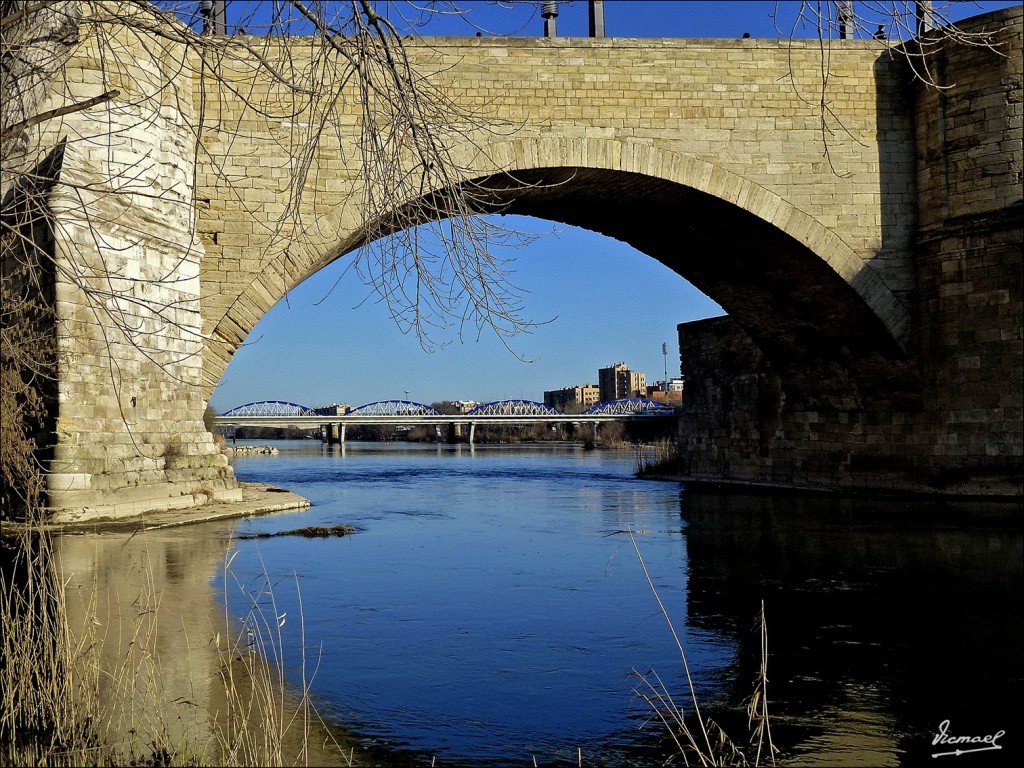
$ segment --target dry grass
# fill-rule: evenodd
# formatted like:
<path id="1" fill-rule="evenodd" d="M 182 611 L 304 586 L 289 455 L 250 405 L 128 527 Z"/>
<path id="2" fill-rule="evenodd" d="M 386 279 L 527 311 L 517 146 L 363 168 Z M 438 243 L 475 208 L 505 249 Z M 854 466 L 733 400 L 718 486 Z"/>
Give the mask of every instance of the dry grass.
<path id="1" fill-rule="evenodd" d="M 639 477 L 662 474 L 668 475 L 682 473 L 682 452 L 679 442 L 675 440 L 658 440 L 653 447 L 653 456 L 649 447 L 641 446 L 637 448 L 635 459 L 635 475 Z"/>
<path id="2" fill-rule="evenodd" d="M 84 653 L 84 640 L 76 643 L 69 628 L 62 584 L 59 577 L 51 541 L 45 536 L 27 534 L 16 540 L 5 539 L 0 542 L 7 566 L 0 574 L 0 735 L 0 762 L 10 765 L 74 765 L 96 763 L 99 746 L 96 725 L 98 714 L 95 697 L 75 695 L 80 691 L 95 691 L 97 680 L 81 676 L 81 668 L 74 661 Z"/>
<path id="3" fill-rule="evenodd" d="M 131 605 L 121 605 L 112 619 L 98 608 L 96 587 L 86 589 L 80 620 L 72 627 L 58 553 L 49 535 L 27 528 L 15 538 L 3 540 L 6 567 L 0 576 L 0 764 L 40 766 L 109 765 L 193 766 L 198 765 L 276 766 L 318 764 L 353 765 L 354 752 L 345 753 L 331 737 L 312 704 L 310 660 L 301 658 L 302 681 L 298 691 L 285 683 L 282 630 L 286 620 L 267 581 L 253 598 L 242 621 L 235 621 L 225 600 L 223 633 L 215 634 L 213 656 L 219 663 L 219 684 L 210 686 L 217 694 L 205 700 L 208 710 L 197 710 L 201 696 L 178 696 L 182 683 L 167 684 L 157 642 L 160 593 L 152 579 L 152 566 L 142 566 L 143 589 Z M 103 649 L 110 626 L 121 633 Z M 193 717 L 180 717 L 181 710 L 193 712 Z M 230 576 L 229 561 L 225 563 L 225 580 Z M 304 626 L 300 598 L 299 623 Z M 315 730 L 318 743 L 310 743 Z"/>
<path id="4" fill-rule="evenodd" d="M 660 723 L 673 743 L 676 752 L 688 766 L 692 763 L 704 766 L 761 766 L 764 760 L 774 766 L 777 750 L 772 742 L 767 703 L 767 633 L 763 601 L 759 618 L 761 645 L 761 663 L 753 694 L 747 704 L 748 724 L 753 727 L 750 743 L 756 750 L 752 758 L 748 758 L 745 748 L 739 746 L 709 717 L 702 715 L 684 647 L 672 621 L 653 583 L 632 531 L 627 531 L 650 589 L 666 622 L 677 647 L 686 677 L 688 689 L 684 698 L 677 699 L 653 669 L 642 674 L 634 670 L 633 675 L 638 680 L 633 689 L 635 694 L 650 706 L 654 720 Z M 692 717 L 687 717 L 685 700 L 689 701 Z"/>

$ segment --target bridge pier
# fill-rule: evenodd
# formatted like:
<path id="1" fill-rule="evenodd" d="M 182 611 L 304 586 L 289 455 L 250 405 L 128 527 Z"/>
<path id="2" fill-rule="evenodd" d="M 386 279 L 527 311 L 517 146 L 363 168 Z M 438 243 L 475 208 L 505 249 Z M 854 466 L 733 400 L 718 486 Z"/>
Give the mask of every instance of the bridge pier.
<path id="1" fill-rule="evenodd" d="M 468 444 L 473 445 L 474 443 L 476 422 L 470 422 L 469 428 Z"/>
<path id="2" fill-rule="evenodd" d="M 321 442 L 328 445 L 333 445 L 344 444 L 345 440 L 345 425 L 336 423 L 329 423 L 320 425 L 321 433 Z"/>
<path id="3" fill-rule="evenodd" d="M 994 57 L 985 47 L 943 42 L 941 85 L 956 83 L 958 87 L 942 90 L 917 83 L 915 97 L 918 214 L 913 246 L 916 288 L 920 297 L 915 317 L 919 337 L 914 362 L 919 378 L 904 385 L 884 375 L 873 381 L 853 376 L 841 357 L 808 359 L 787 371 L 735 320 L 726 316 L 679 325 L 680 356 L 687 379 L 681 436 L 683 480 L 806 488 L 1021 497 L 1024 452 L 1021 342 L 1024 319 L 1021 241 L 1024 214 L 1021 203 L 1021 10 L 1017 8 L 1000 17 L 986 16 L 964 23 L 965 32 L 974 32 L 997 17 L 1007 22 L 1004 56 Z M 971 136 L 971 143 L 952 140 L 952 136 Z"/>

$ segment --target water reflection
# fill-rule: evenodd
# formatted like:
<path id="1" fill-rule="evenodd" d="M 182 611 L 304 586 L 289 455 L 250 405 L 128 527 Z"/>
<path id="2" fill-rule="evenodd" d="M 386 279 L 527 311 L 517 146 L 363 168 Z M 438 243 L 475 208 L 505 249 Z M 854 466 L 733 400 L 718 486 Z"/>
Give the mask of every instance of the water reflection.
<path id="1" fill-rule="evenodd" d="M 977 765 L 996 765 L 1020 756 L 1012 699 L 1022 682 L 1022 539 L 1019 506 L 678 492 L 676 485 L 633 479 L 633 455 L 526 448 L 387 448 L 350 445 L 345 450 L 282 445 L 282 456 L 238 461 L 238 476 L 292 488 L 315 502 L 308 512 L 246 520 L 243 531 L 260 532 L 343 522 L 363 529 L 355 536 L 321 541 L 290 537 L 238 542 L 234 569 L 246 589 L 260 589 L 268 568 L 276 584 L 290 661 L 302 658 L 298 616 L 305 614 L 306 649 L 319 666 L 313 689 L 337 736 L 358 733 L 360 765 L 407 765 L 528 765 L 533 755 L 552 764 L 574 765 L 581 747 L 585 765 L 660 765 L 667 753 L 657 729 L 636 731 L 644 709 L 629 701 L 628 669 L 652 665 L 679 691 L 679 662 L 630 547 L 616 530 L 641 530 L 640 547 L 686 642 L 706 709 L 739 741 L 748 731 L 740 702 L 751 693 L 759 658 L 754 622 L 763 598 L 769 622 L 769 694 L 775 740 L 789 765 L 932 765 L 932 738 L 943 719 L 965 736 L 1007 731 L 1002 753 L 974 756 Z M 104 667 L 114 671 L 150 621 L 155 622 L 156 672 L 167 723 L 199 743 L 211 736 L 210 712 L 224 709 L 213 637 L 223 625 L 223 607 L 209 583 L 220 584 L 230 524 L 209 524 L 170 531 L 62 538 L 61 549 L 75 627 L 85 623 L 83 595 L 100 599 L 98 635 Z M 148 728 L 151 678 L 131 679 L 136 702 L 124 721 Z M 103 696 L 113 698 L 116 674 L 101 680 Z"/>
<path id="2" fill-rule="evenodd" d="M 206 525 L 200 528 L 96 535 L 65 535 L 56 540 L 66 583 L 66 597 L 70 626 L 83 646 L 96 648 L 90 657 L 99 667 L 97 694 L 108 720 L 104 725 L 108 740 L 126 750 L 134 744 L 146 745 L 166 732 L 172 744 L 207 745 L 211 736 L 208 713 L 218 709 L 216 680 L 215 621 L 220 614 L 208 584 L 224 560 L 226 528 Z"/>
<path id="3" fill-rule="evenodd" d="M 238 462 L 238 475 L 286 484 L 314 502 L 306 524 L 327 525 L 342 522 L 359 527 L 361 533 L 339 540 L 310 541 L 292 537 L 240 542 L 235 567 L 240 576 L 257 575 L 261 558 L 278 576 L 299 572 L 311 655 L 320 654 L 316 688 L 332 717 L 363 735 L 366 743 L 393 749 L 388 764 L 412 763 L 475 766 L 521 764 L 576 764 L 578 747 L 587 765 L 650 765 L 662 762 L 647 749 L 661 738 L 636 729 L 647 709 L 630 699 L 630 668 L 653 666 L 674 685 L 682 675 L 679 660 L 627 540 L 611 534 L 627 527 L 644 529 L 643 549 L 675 616 L 685 622 L 685 560 L 676 486 L 638 481 L 632 475 L 633 453 L 611 454 L 564 447 L 479 447 L 472 452 L 446 448 L 351 445 L 345 457 L 310 453 L 303 445 L 265 461 Z M 692 635 L 697 670 L 718 673 L 732 661 L 732 651 L 705 632 Z M 264 518 L 245 523 L 257 532 L 294 528 L 293 521 Z M 299 609 L 293 600 L 280 606 L 292 616 Z"/>
<path id="4" fill-rule="evenodd" d="M 221 653 L 239 627 L 229 621 L 221 594 L 211 589 L 211 582 L 224 571 L 233 544 L 233 522 L 213 522 L 173 529 L 60 536 L 55 540 L 66 585 L 65 594 L 70 629 L 80 650 L 80 680 L 91 681 L 96 690 L 81 690 L 81 695 L 98 697 L 103 742 L 117 754 L 148 757 L 154 744 L 168 746 L 183 761 L 200 765 L 225 759 L 228 698 L 222 673 L 227 662 L 233 665 L 234 688 L 243 703 L 252 699 L 251 679 L 237 655 Z M 310 744 L 303 744 L 301 719 L 284 733 L 282 753 L 289 760 L 306 750 L 310 764 L 346 764 L 339 749 L 325 745 L 326 733 L 321 724 L 310 723 Z M 263 720 L 251 720 L 249 727 L 258 744 L 265 738 Z M 294 690 L 285 690 L 283 713 L 294 711 L 296 698 Z M 232 605 L 230 613 L 244 612 L 245 606 Z"/>
<path id="5" fill-rule="evenodd" d="M 733 679 L 735 697 L 743 696 L 756 669 L 757 641 L 749 623 L 763 597 L 769 621 L 770 687 L 777 742 L 796 746 L 789 758 L 797 765 L 917 765 L 931 760 L 932 740 L 940 723 L 948 718 L 959 735 L 984 735 L 1007 729 L 1000 761 L 1020 742 L 1012 702 L 1023 678 L 1022 541 L 1019 505 L 684 493 L 680 501 L 689 562 L 689 623 L 736 638 L 741 657 Z M 974 756 L 993 765 L 991 753 Z"/>

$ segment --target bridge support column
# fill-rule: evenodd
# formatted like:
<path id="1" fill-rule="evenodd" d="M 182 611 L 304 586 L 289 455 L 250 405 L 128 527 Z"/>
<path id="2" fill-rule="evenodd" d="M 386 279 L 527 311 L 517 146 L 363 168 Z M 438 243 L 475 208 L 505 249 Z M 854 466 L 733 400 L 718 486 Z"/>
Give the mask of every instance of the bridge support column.
<path id="1" fill-rule="evenodd" d="M 326 441 L 328 445 L 340 444 L 344 442 L 344 425 L 334 424 L 327 424 L 325 429 Z"/>
<path id="2" fill-rule="evenodd" d="M 160 99 L 133 93 L 129 110 L 121 104 L 66 116 L 58 128 L 62 134 L 96 137 L 103 148 L 95 152 L 74 141 L 54 154 L 46 175 L 76 182 L 55 184 L 46 201 L 53 218 L 47 215 L 49 254 L 44 269 L 52 269 L 55 313 L 49 330 L 61 362 L 50 413 L 46 499 L 52 519 L 61 522 L 136 516 L 151 511 L 191 508 L 213 501 L 239 501 L 243 498 L 231 467 L 202 421 L 208 401 L 203 391 L 204 328 L 200 308 L 200 268 L 205 248 L 195 229 L 193 184 L 195 177 L 192 127 L 197 123 L 189 92 L 171 89 L 179 98 Z M 166 47 L 158 57 L 135 51 L 133 65 L 139 74 L 131 88 L 148 88 L 165 70 Z M 78 192 L 84 187 L 107 190 L 158 185 L 164 194 L 152 196 L 96 193 L 86 204 Z M 101 78 L 102 58 L 89 55 L 85 68 Z M 4 263 L 4 292 L 9 289 Z M 58 142 L 53 134 L 39 140 Z"/>
<path id="3" fill-rule="evenodd" d="M 471 422 L 469 426 L 470 427 L 469 431 L 468 442 L 470 445 L 474 445 L 475 431 L 476 422 Z"/>

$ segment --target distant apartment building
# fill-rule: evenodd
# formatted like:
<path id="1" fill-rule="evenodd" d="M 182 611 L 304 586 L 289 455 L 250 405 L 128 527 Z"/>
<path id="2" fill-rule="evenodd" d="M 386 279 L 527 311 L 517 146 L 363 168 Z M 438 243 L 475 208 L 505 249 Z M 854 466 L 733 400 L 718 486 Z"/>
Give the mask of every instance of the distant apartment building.
<path id="1" fill-rule="evenodd" d="M 674 406 L 680 406 L 682 403 L 684 387 L 684 380 L 681 378 L 674 378 L 667 381 L 659 381 L 652 385 L 647 387 L 647 398 L 653 401 L 667 405 Z"/>
<path id="2" fill-rule="evenodd" d="M 580 386 L 570 387 L 544 392 L 544 404 L 566 413 L 574 413 L 581 412 L 600 402 L 599 386 L 591 384 L 587 384 Z"/>
<path id="3" fill-rule="evenodd" d="M 633 371 L 624 363 L 618 363 L 598 370 L 600 402 L 608 402 L 621 399 L 640 397 L 645 397 L 647 393 L 646 377 L 644 373 Z"/>
<path id="4" fill-rule="evenodd" d="M 342 404 L 334 403 L 329 405 L 315 407 L 311 409 L 315 415 L 330 415 L 328 416 L 344 415 L 352 411 L 353 407 L 347 404 Z"/>
<path id="5" fill-rule="evenodd" d="M 481 405 L 480 402 L 473 400 L 458 400 L 453 403 L 456 414 L 466 414 Z"/>

